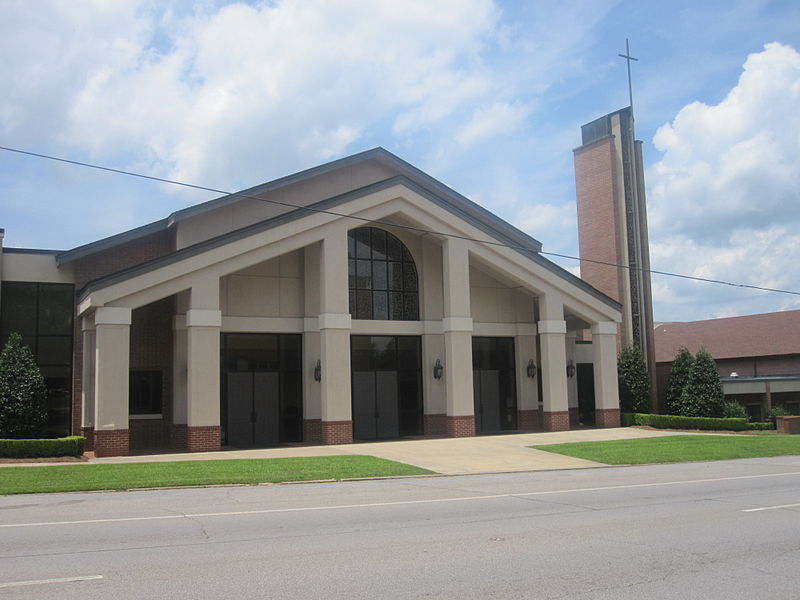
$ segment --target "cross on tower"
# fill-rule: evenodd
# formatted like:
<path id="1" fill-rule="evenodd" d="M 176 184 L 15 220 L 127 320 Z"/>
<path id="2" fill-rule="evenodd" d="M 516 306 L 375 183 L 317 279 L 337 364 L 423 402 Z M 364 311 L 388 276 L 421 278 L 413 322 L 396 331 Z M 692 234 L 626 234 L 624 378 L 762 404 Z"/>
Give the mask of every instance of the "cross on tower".
<path id="1" fill-rule="evenodd" d="M 633 112 L 632 84 L 631 81 L 631 68 L 630 66 L 631 60 L 638 61 L 638 58 L 630 57 L 629 42 L 628 38 L 626 38 L 626 53 L 617 55 L 627 60 L 627 69 L 629 89 L 629 99 L 631 111 L 631 115 Z"/>

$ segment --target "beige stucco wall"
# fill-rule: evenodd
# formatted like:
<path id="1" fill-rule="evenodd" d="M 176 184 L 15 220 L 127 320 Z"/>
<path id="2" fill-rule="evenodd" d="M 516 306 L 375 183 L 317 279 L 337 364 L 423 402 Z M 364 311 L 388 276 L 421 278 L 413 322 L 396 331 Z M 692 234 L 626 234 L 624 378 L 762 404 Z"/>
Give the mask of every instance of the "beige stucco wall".
<path id="1" fill-rule="evenodd" d="M 221 278 L 220 283 L 220 304 L 223 316 L 236 317 L 303 317 L 305 312 L 304 289 L 304 250 L 298 250 L 264 262 Z"/>
<path id="2" fill-rule="evenodd" d="M 74 274 L 70 264 L 58 268 L 56 263 L 54 254 L 38 254 L 10 252 L 6 249 L 2 254 L 2 279 L 6 281 L 16 281 L 62 283 L 74 283 Z"/>
<path id="3" fill-rule="evenodd" d="M 180 221 L 176 229 L 176 248 L 180 249 L 219 235 L 274 217 L 292 210 L 292 206 L 307 206 L 334 196 L 339 195 L 394 176 L 394 172 L 373 160 L 356 166 L 343 168 L 282 189 L 257 195 L 263 200 L 251 199 L 243 199 L 223 207 Z M 283 204 L 276 204 L 269 201 L 275 201 Z"/>

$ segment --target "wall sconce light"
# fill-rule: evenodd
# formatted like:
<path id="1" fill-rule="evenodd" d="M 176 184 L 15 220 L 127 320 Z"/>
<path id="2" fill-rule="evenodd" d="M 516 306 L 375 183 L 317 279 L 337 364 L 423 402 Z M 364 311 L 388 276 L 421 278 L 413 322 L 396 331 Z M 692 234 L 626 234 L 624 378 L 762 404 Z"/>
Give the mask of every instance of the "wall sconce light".
<path id="1" fill-rule="evenodd" d="M 537 370 L 537 368 L 534 362 L 531 358 L 527 364 L 526 371 L 528 377 L 531 378 L 535 378 Z"/>
<path id="2" fill-rule="evenodd" d="M 566 373 L 568 378 L 572 378 L 575 374 L 576 369 L 574 363 L 572 359 L 570 359 L 566 367 Z"/>
<path id="3" fill-rule="evenodd" d="M 443 374 L 443 366 L 440 360 L 437 357 L 435 364 L 433 368 L 433 374 L 434 378 L 438 380 L 442 378 Z"/>
<path id="4" fill-rule="evenodd" d="M 321 360 L 317 360 L 314 370 L 314 377 L 315 381 L 320 382 L 321 380 Z"/>

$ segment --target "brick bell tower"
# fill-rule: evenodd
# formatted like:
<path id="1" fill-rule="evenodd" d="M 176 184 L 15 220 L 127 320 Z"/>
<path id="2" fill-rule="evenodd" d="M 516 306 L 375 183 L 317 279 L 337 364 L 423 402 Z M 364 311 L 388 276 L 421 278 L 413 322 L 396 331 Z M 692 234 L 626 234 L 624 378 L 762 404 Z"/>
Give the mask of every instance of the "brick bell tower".
<path id="1" fill-rule="evenodd" d="M 651 409 L 656 412 L 656 386 L 654 336 L 649 250 L 642 152 L 642 142 L 635 139 L 632 107 L 626 107 L 581 126 L 582 145 L 574 150 L 580 258 L 609 264 L 581 261 L 581 278 L 623 305 L 623 320 L 618 329 L 618 350 L 638 344 L 645 355 L 651 382 Z"/>

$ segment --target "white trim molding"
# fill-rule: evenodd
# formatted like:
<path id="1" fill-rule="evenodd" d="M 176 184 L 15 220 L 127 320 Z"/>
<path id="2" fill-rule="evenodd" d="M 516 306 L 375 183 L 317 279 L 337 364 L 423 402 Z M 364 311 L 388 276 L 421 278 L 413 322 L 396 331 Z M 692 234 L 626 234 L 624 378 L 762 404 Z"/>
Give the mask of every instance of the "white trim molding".
<path id="1" fill-rule="evenodd" d="M 458 331 L 469 332 L 473 332 L 473 320 L 469 317 L 446 317 L 442 319 L 442 326 L 443 332 Z"/>
<path id="2" fill-rule="evenodd" d="M 592 325 L 591 329 L 592 335 L 617 335 L 617 324 L 612 321 L 602 321 Z"/>
<path id="3" fill-rule="evenodd" d="M 348 330 L 352 328 L 352 324 L 351 315 L 348 313 L 324 313 L 319 315 L 318 320 L 320 330 L 327 329 L 337 329 Z"/>
<path id="4" fill-rule="evenodd" d="M 186 323 L 187 327 L 221 327 L 222 321 L 222 314 L 220 310 L 208 309 L 189 309 L 186 314 Z"/>
<path id="5" fill-rule="evenodd" d="M 94 321 L 96 325 L 131 325 L 131 321 L 132 309 L 125 307 L 100 307 L 96 309 Z"/>
<path id="6" fill-rule="evenodd" d="M 562 320 L 543 320 L 538 322 L 538 330 L 539 334 L 566 334 L 567 330 L 566 325 L 566 321 Z"/>

